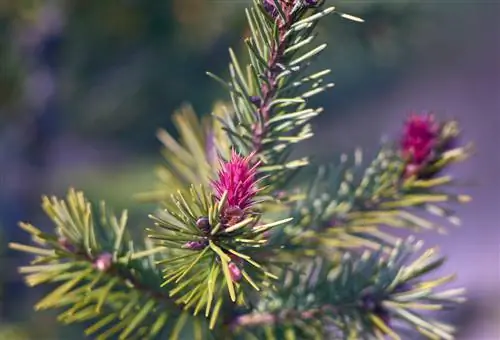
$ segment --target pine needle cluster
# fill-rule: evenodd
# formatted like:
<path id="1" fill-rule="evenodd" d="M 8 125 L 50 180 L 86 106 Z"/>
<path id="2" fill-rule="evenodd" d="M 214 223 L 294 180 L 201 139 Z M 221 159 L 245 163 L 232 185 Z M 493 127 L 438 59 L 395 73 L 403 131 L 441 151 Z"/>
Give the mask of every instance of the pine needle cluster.
<path id="1" fill-rule="evenodd" d="M 453 339 L 454 328 L 433 318 L 428 312 L 448 308 L 463 300 L 463 289 L 441 289 L 454 275 L 430 279 L 428 275 L 445 262 L 435 249 L 427 249 L 413 236 L 403 240 L 393 236 L 394 229 L 405 229 L 415 233 L 427 230 L 444 231 L 434 220 L 456 224 L 460 221 L 448 206 L 467 202 L 470 197 L 446 192 L 456 181 L 445 173 L 449 166 L 467 158 L 471 147 L 459 145 L 460 129 L 455 121 L 439 121 L 431 114 L 413 114 L 404 124 L 400 140 L 385 142 L 374 157 L 367 160 L 360 149 L 330 164 L 314 165 L 306 158 L 293 159 L 294 145 L 314 136 L 310 121 L 324 111 L 319 107 L 311 107 L 309 99 L 333 87 L 326 79 L 331 70 L 309 72 L 309 67 L 328 45 L 315 43 L 318 23 L 333 16 L 362 23 L 362 19 L 338 11 L 321 0 L 256 0 L 245 12 L 251 33 L 245 40 L 248 64 L 242 63 L 230 48 L 229 80 L 207 73 L 228 90 L 228 101 L 215 106 L 211 115 L 201 119 L 187 106 L 173 116 L 180 137 L 176 139 L 163 130 L 158 133 L 166 162 L 158 169 L 158 189 L 140 195 L 140 199 L 155 202 L 159 208 L 149 216 L 150 222 L 143 241 L 131 238 L 126 211 L 116 216 L 104 203 L 94 204 L 80 192 L 71 189 L 66 198 L 44 197 L 42 207 L 54 226 L 48 233 L 27 222 L 19 226 L 32 236 L 33 245 L 10 243 L 11 248 L 35 255 L 32 262 L 19 269 L 29 286 L 46 285 L 54 289 L 35 305 L 36 310 L 59 309 L 58 320 L 65 324 L 84 323 L 86 335 L 98 339 L 378 339 L 409 339 L 415 331 L 431 339 Z M 304 182 L 295 180 L 302 170 L 314 175 Z"/>

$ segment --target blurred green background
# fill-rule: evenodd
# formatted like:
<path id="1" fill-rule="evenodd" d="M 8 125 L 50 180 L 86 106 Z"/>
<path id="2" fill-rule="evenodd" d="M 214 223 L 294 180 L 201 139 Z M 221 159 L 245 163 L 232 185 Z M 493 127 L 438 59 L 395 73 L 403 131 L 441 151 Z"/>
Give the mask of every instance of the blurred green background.
<path id="1" fill-rule="evenodd" d="M 39 204 L 41 194 L 64 194 L 69 186 L 84 190 L 91 198 L 104 199 L 117 210 L 128 207 L 137 229 L 147 223 L 145 214 L 154 207 L 136 204 L 131 195 L 154 187 L 154 167 L 161 162 L 155 131 L 160 127 L 173 131 L 169 117 L 183 103 L 190 102 L 199 114 L 208 114 L 215 100 L 226 99 L 224 90 L 204 74 L 206 70 L 226 76 L 229 46 L 242 51 L 241 37 L 247 34 L 243 10 L 250 2 L 241 0 L 70 0 L 64 1 L 0 0 L 0 339 L 83 339 L 80 328 L 59 326 L 52 312 L 33 313 L 32 305 L 44 292 L 43 288 L 26 289 L 15 269 L 25 259 L 5 249 L 9 240 L 26 241 L 26 236 L 17 230 L 16 221 L 26 220 L 48 228 L 47 221 L 40 213 Z M 298 148 L 297 153 L 313 153 L 319 161 L 330 160 L 334 154 L 360 145 L 372 149 L 382 134 L 395 135 L 408 111 L 426 109 L 462 119 L 479 146 L 491 147 L 500 112 L 498 85 L 499 28 L 497 21 L 499 6 L 496 2 L 462 1 L 332 1 L 341 11 L 365 18 L 363 25 L 334 17 L 324 20 L 320 38 L 329 41 L 329 47 L 315 67 L 330 67 L 337 87 L 316 99 L 327 111 L 316 123 L 318 136 Z M 476 248 L 468 247 L 472 241 L 466 231 L 453 231 L 467 236 L 448 240 L 441 238 L 430 241 L 442 243 L 453 260 L 468 249 L 478 257 L 490 259 L 488 274 L 481 279 L 498 283 L 498 248 L 487 248 L 493 240 L 498 240 L 498 232 L 491 227 L 492 216 L 490 206 L 497 198 L 494 185 L 478 191 L 479 203 L 465 211 L 467 226 L 488 237 L 474 240 Z M 499 320 L 500 313 L 482 300 L 498 301 L 498 290 L 488 291 L 490 286 L 476 284 L 477 273 L 458 260 L 446 270 L 457 270 L 472 278 L 462 282 L 472 287 L 472 302 L 448 317 L 463 327 L 460 339 L 497 339 L 493 334 L 477 332 L 493 325 L 486 320 Z M 478 161 L 459 174 L 498 182 L 493 170 L 496 154 L 484 150 Z M 467 219 L 481 210 L 483 220 Z"/>

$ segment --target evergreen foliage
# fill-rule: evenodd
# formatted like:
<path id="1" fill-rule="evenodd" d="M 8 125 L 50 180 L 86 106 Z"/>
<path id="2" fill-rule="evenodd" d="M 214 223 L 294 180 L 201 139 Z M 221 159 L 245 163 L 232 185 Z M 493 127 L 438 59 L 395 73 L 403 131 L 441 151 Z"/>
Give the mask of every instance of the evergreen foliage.
<path id="1" fill-rule="evenodd" d="M 309 99 L 334 85 L 323 80 L 330 70 L 308 73 L 308 66 L 326 48 L 325 44 L 314 45 L 317 23 L 332 14 L 362 23 L 360 18 L 338 12 L 320 0 L 256 0 L 246 13 L 251 34 L 246 40 L 249 63 L 245 66 L 230 49 L 229 81 L 208 73 L 229 91 L 230 104 L 218 103 L 212 115 L 199 120 L 190 107 L 185 107 L 173 117 L 180 136 L 178 141 L 163 129 L 157 134 L 164 147 L 165 164 L 158 169 L 159 184 L 157 190 L 139 195 L 141 199 L 156 202 L 160 208 L 151 214 L 144 242 L 133 240 L 127 230 L 127 212 L 116 216 L 103 204 L 95 206 L 80 192 L 71 190 L 65 199 L 43 198 L 43 208 L 55 227 L 48 233 L 26 222 L 19 226 L 31 235 L 34 245 L 11 243 L 11 248 L 33 254 L 35 259 L 20 270 L 29 286 L 47 284 L 55 288 L 34 307 L 38 310 L 61 309 L 58 319 L 64 323 L 82 322 L 88 325 L 84 334 L 100 339 L 211 339 L 336 339 L 407 338 L 414 330 L 431 339 L 453 339 L 454 328 L 424 315 L 426 311 L 441 310 L 464 300 L 462 289 L 441 290 L 440 286 L 452 280 L 454 275 L 429 280 L 425 277 L 444 262 L 435 249 L 421 250 L 423 244 L 412 237 L 402 241 L 391 234 L 392 228 L 403 228 L 416 232 L 427 230 L 444 231 L 443 227 L 430 220 L 434 214 L 458 225 L 459 221 L 447 204 L 468 202 L 469 197 L 445 192 L 455 180 L 444 173 L 451 164 L 464 160 L 470 152 L 470 146 L 458 146 L 459 130 L 456 121 L 437 122 L 432 115 L 413 116 L 407 121 L 401 142 L 385 143 L 371 161 L 365 163 L 360 149 L 351 158 L 344 154 L 338 163 L 317 166 L 317 173 L 302 185 L 293 182 L 294 175 L 305 168 L 314 168 L 307 158 L 291 159 L 294 145 L 314 135 L 309 121 L 323 110 L 309 107 Z"/>

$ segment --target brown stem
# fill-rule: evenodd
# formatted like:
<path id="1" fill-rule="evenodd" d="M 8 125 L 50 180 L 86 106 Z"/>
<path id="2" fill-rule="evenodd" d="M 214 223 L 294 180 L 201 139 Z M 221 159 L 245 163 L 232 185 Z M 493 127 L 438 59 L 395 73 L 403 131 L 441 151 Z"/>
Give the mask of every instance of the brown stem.
<path id="1" fill-rule="evenodd" d="M 235 327 L 251 327 L 261 325 L 270 325 L 292 321 L 295 319 L 306 320 L 312 319 L 317 317 L 328 312 L 335 312 L 336 310 L 332 305 L 326 305 L 320 308 L 317 308 L 304 311 L 286 310 L 275 314 L 269 313 L 257 313 L 247 314 L 239 316 L 232 322 Z"/>
<path id="2" fill-rule="evenodd" d="M 106 274 L 111 276 L 120 278 L 126 285 L 131 285 L 135 289 L 147 295 L 148 295 L 156 300 L 161 301 L 173 306 L 175 305 L 173 301 L 168 294 L 155 290 L 143 283 L 139 280 L 130 272 L 124 272 L 120 267 L 116 266 L 116 263 L 112 263 L 108 270 L 106 270 Z M 96 258 L 83 251 L 75 251 L 74 254 L 78 259 L 86 261 L 90 263 L 95 264 Z"/>
<path id="3" fill-rule="evenodd" d="M 271 46 L 271 51 L 268 60 L 267 70 L 265 76 L 267 81 L 263 81 L 260 85 L 260 91 L 262 95 L 259 105 L 257 114 L 261 116 L 260 124 L 256 124 L 253 128 L 253 149 L 256 154 L 260 152 L 262 148 L 262 141 L 267 132 L 270 113 L 270 104 L 277 89 L 277 80 L 276 80 L 278 64 L 281 60 L 286 46 L 287 40 L 286 34 L 293 22 L 293 19 L 291 13 L 293 6 L 285 1 L 283 1 L 283 11 L 285 15 L 285 20 L 277 19 L 278 31 L 278 43 Z"/>
<path id="4" fill-rule="evenodd" d="M 139 281 L 137 278 L 132 275 L 128 276 L 126 274 L 115 269 L 110 272 L 110 274 L 114 275 L 120 278 L 126 282 L 128 282 L 132 285 L 134 289 L 138 290 L 148 295 L 157 300 L 162 301 L 171 305 L 174 305 L 173 301 L 168 294 L 155 290 Z"/>

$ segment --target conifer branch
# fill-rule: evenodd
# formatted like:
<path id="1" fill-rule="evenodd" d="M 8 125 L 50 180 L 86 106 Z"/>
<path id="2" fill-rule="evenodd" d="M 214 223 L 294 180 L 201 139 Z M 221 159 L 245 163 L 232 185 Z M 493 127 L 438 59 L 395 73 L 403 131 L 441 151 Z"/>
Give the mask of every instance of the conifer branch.
<path id="1" fill-rule="evenodd" d="M 453 275 L 426 281 L 424 276 L 445 262 L 432 248 L 411 262 L 422 244 L 411 239 L 404 242 L 380 230 L 381 226 L 418 230 L 439 228 L 420 213 L 428 212 L 442 216 L 455 224 L 458 220 L 453 212 L 439 205 L 446 202 L 461 203 L 469 200 L 469 196 L 446 193 L 444 187 L 453 183 L 452 178 L 441 173 L 448 165 L 467 158 L 469 147 L 457 147 L 458 125 L 454 122 L 439 123 L 430 115 L 412 115 L 405 126 L 401 143 L 384 146 L 366 168 L 359 151 L 355 153 L 353 165 L 348 157 L 342 157 L 340 166 L 323 166 L 304 189 L 286 191 L 289 179 L 308 163 L 308 159 L 288 160 L 294 145 L 312 136 L 310 120 L 322 112 L 321 108 L 308 108 L 308 99 L 334 85 L 322 83 L 328 69 L 307 76 L 302 73 L 327 45 L 312 46 L 315 36 L 314 30 L 319 20 L 333 13 L 354 21 L 363 20 L 337 11 L 334 7 L 325 8 L 322 0 L 254 0 L 254 6 L 246 12 L 251 34 L 245 42 L 250 62 L 244 69 L 231 49 L 230 81 L 209 74 L 229 91 L 232 108 L 217 105 L 211 118 L 199 120 L 189 106 L 173 117 L 180 136 L 178 141 L 165 131 L 158 132 L 166 163 L 158 172 L 162 183 L 159 191 L 141 196 L 160 204 L 161 209 L 149 216 L 154 226 L 147 229 L 147 241 L 139 248 L 127 232 L 127 213 L 118 218 L 102 207 L 100 216 L 96 216 L 92 204 L 80 193 L 71 191 L 65 200 L 43 198 L 43 208 L 55 226 L 53 233 L 46 233 L 27 223 L 20 224 L 37 246 L 10 243 L 11 248 L 36 255 L 31 265 L 20 268 L 29 285 L 55 283 L 59 286 L 37 304 L 36 308 L 67 308 L 58 318 L 65 323 L 93 321 L 85 333 L 103 339 L 116 336 L 120 339 L 179 339 L 184 333 L 197 340 L 210 333 L 218 338 L 299 339 L 351 338 L 360 339 L 389 336 L 396 340 L 405 337 L 408 328 L 434 339 L 452 339 L 454 328 L 419 314 L 419 310 L 438 310 L 463 301 L 461 289 L 437 292 L 436 288 L 452 280 Z M 419 213 L 410 212 L 408 208 L 421 208 Z"/>
<path id="2" fill-rule="evenodd" d="M 13 243 L 9 244 L 11 248 L 36 255 L 35 259 L 29 266 L 21 267 L 19 272 L 26 275 L 26 282 L 31 286 L 42 284 L 58 284 L 58 287 L 41 300 L 35 307 L 37 309 L 68 308 L 59 315 L 59 320 L 67 324 L 89 320 L 96 321 L 84 332 L 88 335 L 95 335 L 100 340 L 116 336 L 120 339 L 139 337 L 143 339 L 152 339 L 163 334 L 170 328 L 170 336 L 175 339 L 183 330 L 185 321 L 190 318 L 197 329 L 206 329 L 205 321 L 186 313 L 166 291 L 160 288 L 161 274 L 155 265 L 156 259 L 162 248 L 151 248 L 147 242 L 144 250 L 137 250 L 126 229 L 127 215 L 125 211 L 118 220 L 101 204 L 101 216 L 95 216 L 91 203 L 81 193 L 70 190 L 66 200 L 43 198 L 43 208 L 55 225 L 55 233 L 45 233 L 31 224 L 21 223 L 20 227 L 31 235 L 37 247 Z"/>
<path id="3" fill-rule="evenodd" d="M 223 129 L 228 133 L 228 137 L 239 152 L 246 155 L 252 154 L 263 163 L 259 170 L 265 178 L 264 182 L 282 186 L 286 183 L 303 167 L 308 164 L 307 158 L 288 160 L 293 145 L 309 138 L 313 135 L 309 121 L 322 112 L 322 108 L 307 108 L 308 99 L 333 86 L 332 82 L 323 86 L 323 76 L 328 74 L 330 70 L 323 70 L 314 74 L 303 76 L 312 59 L 318 57 L 327 44 L 311 47 L 314 37 L 314 29 L 319 20 L 330 14 L 337 13 L 334 7 L 323 8 L 325 1 L 307 0 L 294 1 L 280 0 L 254 0 L 254 6 L 246 12 L 251 34 L 245 41 L 250 61 L 245 73 L 234 53 L 230 50 L 231 62 L 229 66 L 231 80 L 227 82 L 209 72 L 208 74 L 228 89 L 234 109 L 234 116 L 227 116 L 222 118 Z M 353 15 L 344 17 L 354 19 Z"/>
<path id="4" fill-rule="evenodd" d="M 403 157 L 405 151 L 399 143 L 386 143 L 367 167 L 364 163 L 362 150 L 356 150 L 354 157 L 341 156 L 341 164 L 322 166 L 303 191 L 292 201 L 289 214 L 294 218 L 295 227 L 280 231 L 275 239 L 276 243 L 291 242 L 289 249 L 293 249 L 297 243 L 303 251 L 304 242 L 311 242 L 309 246 L 315 249 L 321 245 L 329 249 L 339 249 L 365 247 L 375 249 L 380 245 L 394 245 L 397 239 L 390 234 L 381 230 L 379 226 L 388 226 L 396 228 L 405 228 L 413 231 L 434 230 L 443 233 L 446 229 L 423 214 L 429 214 L 444 218 L 451 224 L 458 225 L 460 221 L 454 212 L 443 205 L 447 203 L 462 204 L 470 201 L 470 196 L 462 194 L 452 194 L 445 191 L 454 182 L 450 175 L 442 174 L 450 165 L 467 159 L 471 152 L 471 145 L 458 146 L 458 126 L 455 121 L 441 122 L 439 128 L 440 133 L 435 137 L 435 147 L 426 151 L 431 158 L 426 159 L 426 163 L 420 166 L 421 172 L 408 175 L 408 169 L 414 166 L 412 161 Z M 416 152 L 422 152 L 417 147 Z"/>
<path id="5" fill-rule="evenodd" d="M 281 9 L 279 5 L 275 5 L 275 11 L 281 10 L 282 15 L 277 26 L 277 40 L 272 40 L 269 54 L 267 58 L 266 70 L 264 74 L 264 78 L 259 85 L 261 97 L 251 97 L 252 102 L 256 104 L 257 108 L 257 113 L 260 117 L 258 124 L 255 124 L 252 129 L 253 141 L 253 151 L 256 155 L 262 151 L 262 141 L 267 132 L 269 125 L 270 113 L 271 109 L 270 105 L 278 88 L 278 82 L 276 78 L 280 69 L 279 64 L 283 59 L 285 50 L 289 43 L 289 38 L 286 34 L 294 22 L 293 11 L 293 2 L 288 5 L 286 3 Z M 272 7 L 273 5 L 268 5 L 268 7 Z"/>
<path id="6" fill-rule="evenodd" d="M 237 316 L 232 323 L 235 329 L 243 334 L 252 334 L 258 338 L 270 339 L 285 334 L 299 338 L 336 338 L 336 333 L 361 339 L 381 338 L 386 335 L 393 339 L 402 339 L 397 333 L 404 334 L 404 323 L 416 326 L 421 333 L 432 338 L 452 339 L 453 327 L 431 320 L 425 321 L 419 313 L 428 310 L 439 310 L 464 301 L 462 288 L 438 292 L 436 288 L 452 280 L 453 275 L 434 280 L 425 281 L 423 276 L 443 264 L 443 259 L 439 257 L 434 249 L 429 249 L 413 262 L 409 262 L 409 257 L 421 249 L 422 245 L 410 239 L 391 250 L 388 257 L 381 251 L 361 254 L 346 252 L 339 263 L 333 263 L 319 257 L 304 270 L 299 270 L 296 266 L 284 275 L 279 290 L 266 296 L 257 310 L 250 313 Z"/>
<path id="7" fill-rule="evenodd" d="M 161 128 L 156 134 L 163 147 L 162 152 L 165 162 L 155 170 L 159 182 L 157 188 L 151 191 L 136 194 L 138 201 L 160 203 L 169 200 L 171 195 L 180 190 L 183 194 L 187 194 L 192 184 L 208 185 L 216 175 L 219 164 L 219 155 L 226 159 L 230 156 L 230 144 L 219 120 L 223 115 L 230 115 L 227 111 L 227 105 L 221 102 L 217 102 L 212 109 L 212 116 L 206 115 L 200 119 L 190 105 L 185 105 L 173 114 L 173 122 L 177 129 L 179 136 L 177 140 L 165 130 Z"/>

